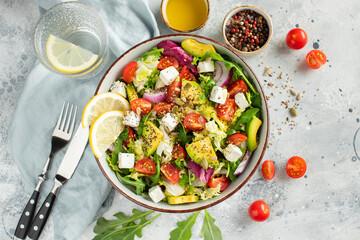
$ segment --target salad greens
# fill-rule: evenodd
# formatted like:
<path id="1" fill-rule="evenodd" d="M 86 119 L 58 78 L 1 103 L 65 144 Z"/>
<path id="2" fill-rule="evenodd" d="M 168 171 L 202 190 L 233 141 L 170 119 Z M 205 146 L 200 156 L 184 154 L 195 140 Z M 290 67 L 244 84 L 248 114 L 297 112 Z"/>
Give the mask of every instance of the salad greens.
<path id="1" fill-rule="evenodd" d="M 205 214 L 203 224 L 201 231 L 202 235 L 204 238 L 204 240 L 221 240 L 222 238 L 221 230 L 220 230 L 218 226 L 215 225 L 215 219 L 211 217 L 211 216 L 205 208 Z"/>
<path id="2" fill-rule="evenodd" d="M 190 240 L 190 239 L 192 235 L 192 230 L 191 232 L 192 227 L 195 223 L 196 219 L 198 216 L 200 212 L 201 211 L 198 211 L 192 215 L 187 219 L 183 221 L 178 222 L 177 225 L 179 227 L 170 232 L 170 240 Z"/>

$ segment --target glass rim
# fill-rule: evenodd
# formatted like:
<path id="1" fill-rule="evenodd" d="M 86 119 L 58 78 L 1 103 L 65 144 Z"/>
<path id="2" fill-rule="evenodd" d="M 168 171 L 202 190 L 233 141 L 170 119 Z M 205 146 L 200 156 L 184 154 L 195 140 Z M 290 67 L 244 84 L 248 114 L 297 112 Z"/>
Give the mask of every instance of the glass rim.
<path id="1" fill-rule="evenodd" d="M 49 66 L 47 62 L 42 59 L 42 57 L 40 57 L 41 53 L 38 49 L 36 45 L 37 38 L 37 34 L 35 34 L 39 31 L 39 27 L 42 22 L 43 22 L 45 17 L 56 9 L 64 5 L 81 5 L 81 6 L 86 8 L 96 15 L 96 16 L 104 27 L 105 35 L 105 42 L 103 43 L 103 47 L 101 47 L 99 54 L 99 56 L 103 55 L 104 56 L 108 55 L 109 47 L 108 48 L 109 43 L 107 26 L 103 18 L 100 14 L 95 8 L 88 4 L 83 2 L 77 1 L 69 1 L 65 2 L 57 3 L 45 11 L 39 19 L 36 24 L 33 35 L 33 46 L 36 53 L 40 61 L 48 68 L 53 71 L 56 70 L 51 66 Z M 57 72 L 59 73 L 66 76 L 72 77 L 76 77 L 85 75 L 88 70 L 92 68 L 96 65 L 102 63 L 100 62 L 95 62 L 92 66 L 85 70 L 80 72 L 69 74 L 65 74 L 61 72 Z"/>

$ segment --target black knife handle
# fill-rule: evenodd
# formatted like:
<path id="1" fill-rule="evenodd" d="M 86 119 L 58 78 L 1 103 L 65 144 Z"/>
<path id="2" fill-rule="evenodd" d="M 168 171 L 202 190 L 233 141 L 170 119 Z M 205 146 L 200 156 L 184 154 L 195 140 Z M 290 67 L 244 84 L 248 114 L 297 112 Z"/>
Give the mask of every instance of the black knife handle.
<path id="1" fill-rule="evenodd" d="M 24 209 L 17 226 L 15 232 L 14 236 L 19 239 L 25 239 L 28 229 L 32 221 L 35 211 L 37 204 L 38 198 L 40 193 L 36 190 L 35 189 Z"/>

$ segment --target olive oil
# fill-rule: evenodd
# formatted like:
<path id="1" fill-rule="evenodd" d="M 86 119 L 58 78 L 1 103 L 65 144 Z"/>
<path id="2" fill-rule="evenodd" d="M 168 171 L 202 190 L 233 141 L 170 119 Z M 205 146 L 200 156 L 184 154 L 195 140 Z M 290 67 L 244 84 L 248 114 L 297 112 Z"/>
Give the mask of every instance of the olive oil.
<path id="1" fill-rule="evenodd" d="M 187 31 L 192 30 L 200 26 L 205 22 L 208 15 L 208 9 L 207 5 L 206 0 L 168 0 L 166 8 L 166 14 L 168 21 L 172 28 L 182 31 Z"/>

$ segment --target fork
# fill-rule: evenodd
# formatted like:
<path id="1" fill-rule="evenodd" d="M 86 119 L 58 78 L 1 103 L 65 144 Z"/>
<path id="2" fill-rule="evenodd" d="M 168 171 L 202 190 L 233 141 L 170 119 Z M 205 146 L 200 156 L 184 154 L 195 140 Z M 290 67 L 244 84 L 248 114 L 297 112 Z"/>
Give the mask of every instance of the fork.
<path id="1" fill-rule="evenodd" d="M 28 229 L 31 224 L 36 207 L 42 183 L 47 179 L 47 173 L 50 167 L 54 154 L 64 147 L 69 141 L 72 135 L 76 117 L 77 107 L 72 104 L 69 111 L 69 103 L 64 103 L 61 112 L 54 130 L 52 136 L 51 151 L 47 160 L 43 168 L 41 173 L 38 177 L 38 182 L 35 189 L 28 202 L 21 216 L 14 234 L 14 239 L 25 239 Z"/>

